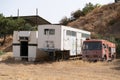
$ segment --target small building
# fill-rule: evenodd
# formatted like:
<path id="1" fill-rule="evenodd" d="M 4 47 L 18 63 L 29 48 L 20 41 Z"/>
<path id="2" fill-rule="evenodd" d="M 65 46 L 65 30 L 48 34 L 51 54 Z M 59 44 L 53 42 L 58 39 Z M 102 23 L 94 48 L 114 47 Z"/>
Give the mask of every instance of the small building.
<path id="1" fill-rule="evenodd" d="M 13 40 L 13 51 L 15 59 L 16 60 L 28 59 L 30 61 L 35 61 L 37 49 L 37 45 L 38 33 L 37 31 L 14 31 Z"/>

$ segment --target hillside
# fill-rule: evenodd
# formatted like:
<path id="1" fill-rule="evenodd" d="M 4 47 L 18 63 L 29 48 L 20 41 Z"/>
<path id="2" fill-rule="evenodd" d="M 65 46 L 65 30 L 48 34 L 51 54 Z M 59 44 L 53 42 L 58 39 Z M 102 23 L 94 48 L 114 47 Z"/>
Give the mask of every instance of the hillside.
<path id="1" fill-rule="evenodd" d="M 114 4 L 110 4 L 95 8 L 94 10 L 89 13 L 84 17 L 78 17 L 80 18 L 68 24 L 69 26 L 73 26 L 73 27 L 87 30 L 93 33 L 93 34 L 95 33 L 100 34 L 104 36 L 106 35 L 107 36 L 111 36 L 111 35 L 116 37 L 120 37 L 120 3 L 112 3 Z"/>
<path id="2" fill-rule="evenodd" d="M 5 44 L 2 46 L 0 46 L 0 51 L 9 52 L 7 51 L 12 51 L 12 40 L 13 42 L 12 36 L 7 36 L 6 39 Z M 3 39 L 0 39 L 0 43 L 1 41 Z"/>

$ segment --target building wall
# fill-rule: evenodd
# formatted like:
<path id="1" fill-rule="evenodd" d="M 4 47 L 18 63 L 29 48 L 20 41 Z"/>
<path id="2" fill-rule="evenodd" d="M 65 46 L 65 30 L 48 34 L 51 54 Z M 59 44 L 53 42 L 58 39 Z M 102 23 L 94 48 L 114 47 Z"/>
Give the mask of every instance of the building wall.
<path id="1" fill-rule="evenodd" d="M 18 39 L 18 31 L 14 31 L 13 38 L 13 53 L 14 57 L 20 57 L 20 43 Z"/>
<path id="2" fill-rule="evenodd" d="M 38 33 L 39 31 L 38 36 L 38 48 L 43 49 L 61 49 L 61 42 L 60 44 L 61 40 L 61 31 L 60 26 L 52 25 L 42 25 L 38 26 Z M 55 33 L 53 35 L 49 34 L 50 30 L 55 30 Z M 48 31 L 47 32 L 47 30 L 48 30 Z"/>

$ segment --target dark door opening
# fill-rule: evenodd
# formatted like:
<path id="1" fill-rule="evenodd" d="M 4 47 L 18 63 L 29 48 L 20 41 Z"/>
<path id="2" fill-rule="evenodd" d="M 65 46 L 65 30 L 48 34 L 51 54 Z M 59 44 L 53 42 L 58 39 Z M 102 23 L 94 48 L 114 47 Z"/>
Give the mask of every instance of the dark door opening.
<path id="1" fill-rule="evenodd" d="M 21 41 L 20 48 L 20 56 L 28 56 L 28 41 Z"/>

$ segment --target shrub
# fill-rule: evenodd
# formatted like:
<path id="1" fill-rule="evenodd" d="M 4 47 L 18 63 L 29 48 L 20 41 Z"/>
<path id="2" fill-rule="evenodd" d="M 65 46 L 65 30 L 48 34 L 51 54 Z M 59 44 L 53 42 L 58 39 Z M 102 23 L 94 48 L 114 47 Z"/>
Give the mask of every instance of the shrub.
<path id="1" fill-rule="evenodd" d="M 2 51 L 0 51 L 0 55 L 4 54 L 4 52 Z"/>

